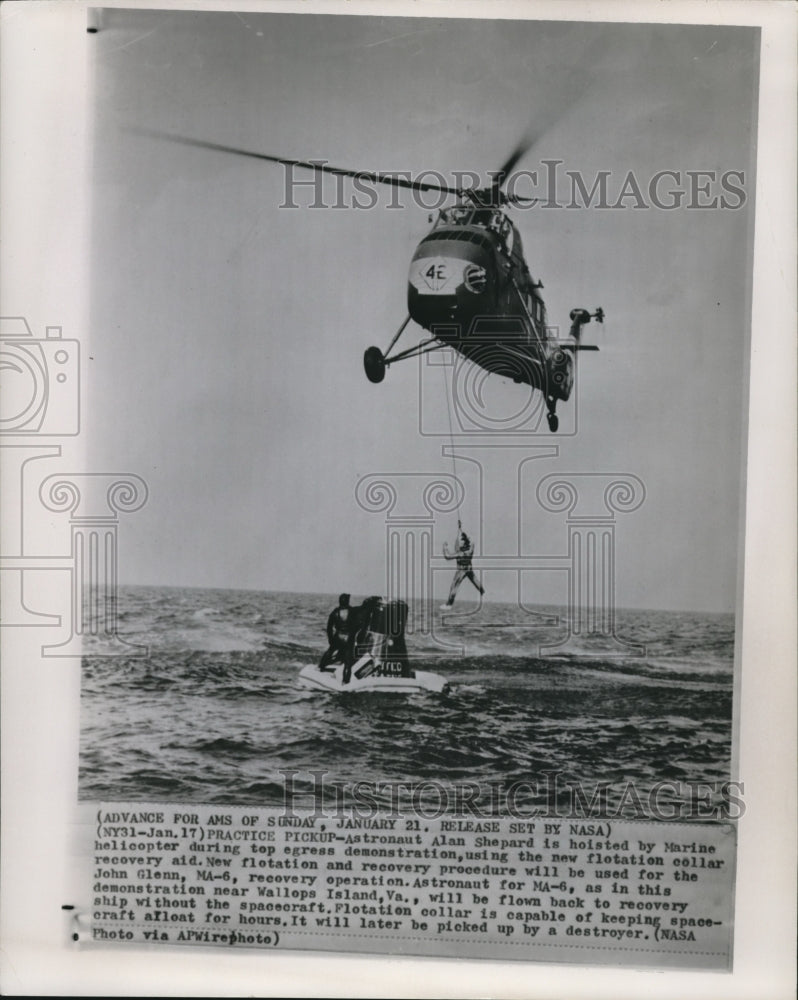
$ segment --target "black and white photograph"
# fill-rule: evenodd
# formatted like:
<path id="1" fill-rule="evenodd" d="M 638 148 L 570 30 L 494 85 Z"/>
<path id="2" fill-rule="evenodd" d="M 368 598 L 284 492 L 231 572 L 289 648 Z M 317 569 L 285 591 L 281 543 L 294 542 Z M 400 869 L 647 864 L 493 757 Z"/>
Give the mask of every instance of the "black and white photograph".
<path id="1" fill-rule="evenodd" d="M 99 419 L 86 431 L 91 465 L 104 467 L 119 457 L 146 482 L 148 501 L 119 531 L 116 656 L 93 655 L 89 628 L 82 697 L 82 798 L 281 805 L 283 769 L 325 770 L 331 781 L 476 781 L 489 791 L 557 771 L 564 783 L 607 783 L 610 806 L 633 786 L 645 818 L 657 816 L 650 790 L 667 778 L 671 799 L 692 782 L 731 781 L 735 618 L 739 597 L 753 228 L 758 36 L 756 28 L 107 10 L 96 39 L 92 273 L 92 413 L 126 413 L 126 437 Z"/>
<path id="2" fill-rule="evenodd" d="M 752 469 L 764 469 L 751 423 L 758 196 L 764 30 L 753 17 L 702 23 L 599 19 L 523 9 L 289 10 L 242 4 L 236 9 L 117 6 L 85 8 L 86 186 L 80 265 L 85 330 L 3 298 L 4 464 L 20 494 L 3 512 L 27 511 L 4 548 L 4 626 L 37 640 L 43 662 L 74 666 L 74 901 L 66 915 L 75 948 L 225 946 L 226 954 L 326 952 L 560 965 L 734 972 L 738 835 L 752 806 L 740 747 L 747 691 L 778 668 L 744 657 L 751 550 Z"/>

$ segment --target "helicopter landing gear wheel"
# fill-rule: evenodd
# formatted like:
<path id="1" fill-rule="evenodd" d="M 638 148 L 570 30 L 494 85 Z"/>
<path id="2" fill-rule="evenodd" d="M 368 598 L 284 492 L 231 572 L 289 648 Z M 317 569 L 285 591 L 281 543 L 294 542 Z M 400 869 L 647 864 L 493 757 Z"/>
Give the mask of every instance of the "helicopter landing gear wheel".
<path id="1" fill-rule="evenodd" d="M 552 433 L 557 432 L 559 425 L 559 419 L 555 412 L 548 412 L 547 415 L 547 420 L 549 429 Z"/>
<path id="2" fill-rule="evenodd" d="M 372 346 L 365 351 L 363 360 L 365 372 L 368 379 L 373 383 L 379 383 L 383 381 L 386 369 L 385 358 L 381 350 L 377 346 Z"/>

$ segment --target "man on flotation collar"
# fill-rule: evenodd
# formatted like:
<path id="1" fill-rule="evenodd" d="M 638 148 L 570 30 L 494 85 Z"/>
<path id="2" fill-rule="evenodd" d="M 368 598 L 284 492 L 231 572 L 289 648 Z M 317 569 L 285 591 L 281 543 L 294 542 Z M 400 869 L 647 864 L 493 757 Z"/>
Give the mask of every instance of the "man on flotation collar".
<path id="1" fill-rule="evenodd" d="M 368 652 L 375 653 L 374 643 L 379 641 L 377 637 L 370 636 L 369 628 L 373 613 L 382 606 L 382 599 L 378 596 L 373 596 L 364 600 L 359 607 L 352 609 L 350 620 L 349 640 L 344 661 L 344 669 L 342 675 L 342 684 L 350 683 L 352 667 L 356 659 Z M 369 644 L 373 645 L 372 649 L 368 649 Z"/>
<path id="2" fill-rule="evenodd" d="M 349 657 L 350 642 L 353 632 L 353 611 L 350 607 L 350 594 L 342 593 L 339 597 L 339 604 L 329 615 L 326 628 L 329 646 L 323 655 L 319 664 L 319 670 L 326 671 L 332 662 L 346 663 Z"/>

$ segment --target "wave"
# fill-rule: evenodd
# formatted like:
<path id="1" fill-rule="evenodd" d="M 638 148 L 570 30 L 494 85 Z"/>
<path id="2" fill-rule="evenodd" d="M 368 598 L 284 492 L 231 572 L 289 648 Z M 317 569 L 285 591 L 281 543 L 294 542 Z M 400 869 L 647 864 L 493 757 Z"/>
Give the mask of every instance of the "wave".
<path id="1" fill-rule="evenodd" d="M 517 622 L 518 608 L 489 608 L 492 624 L 451 621 L 435 635 L 408 635 L 411 665 L 444 675 L 451 684 L 447 695 L 423 692 L 410 696 L 378 693 L 345 698 L 297 687 L 300 667 L 319 661 L 329 600 L 323 596 L 150 589 L 120 593 L 126 640 L 150 646 L 150 657 L 85 655 L 83 662 L 80 797 L 238 804 L 279 804 L 284 794 L 284 770 L 305 773 L 323 769 L 329 781 L 473 782 L 504 787 L 555 771 L 580 782 L 603 781 L 618 791 L 631 779 L 641 791 L 659 781 L 722 780 L 729 777 L 731 739 L 733 618 L 641 612 L 619 617 L 619 634 L 646 648 L 646 656 L 611 655 L 600 648 L 561 649 L 539 654 L 563 632 Z"/>

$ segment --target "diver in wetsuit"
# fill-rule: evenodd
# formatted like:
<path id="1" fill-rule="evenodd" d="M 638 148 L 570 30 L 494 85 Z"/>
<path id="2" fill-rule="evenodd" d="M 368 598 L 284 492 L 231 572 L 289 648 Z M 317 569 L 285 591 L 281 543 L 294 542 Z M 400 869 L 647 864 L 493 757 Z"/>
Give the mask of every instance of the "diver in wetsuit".
<path id="1" fill-rule="evenodd" d="M 319 664 L 319 670 L 326 671 L 333 662 L 341 662 L 346 664 L 348 659 L 353 635 L 353 623 L 354 613 L 350 606 L 350 594 L 340 594 L 338 606 L 330 613 L 327 623 L 327 634 L 329 647 L 323 655 Z"/>
<path id="2" fill-rule="evenodd" d="M 448 560 L 457 559 L 457 567 L 447 601 L 442 607 L 447 608 L 453 606 L 457 592 L 463 580 L 467 578 L 471 581 L 482 596 L 485 591 L 476 578 L 472 568 L 473 544 L 465 533 L 461 531 L 461 526 L 458 520 L 459 539 L 456 544 L 454 553 L 450 554 L 445 541 L 443 547 L 443 555 Z"/>

